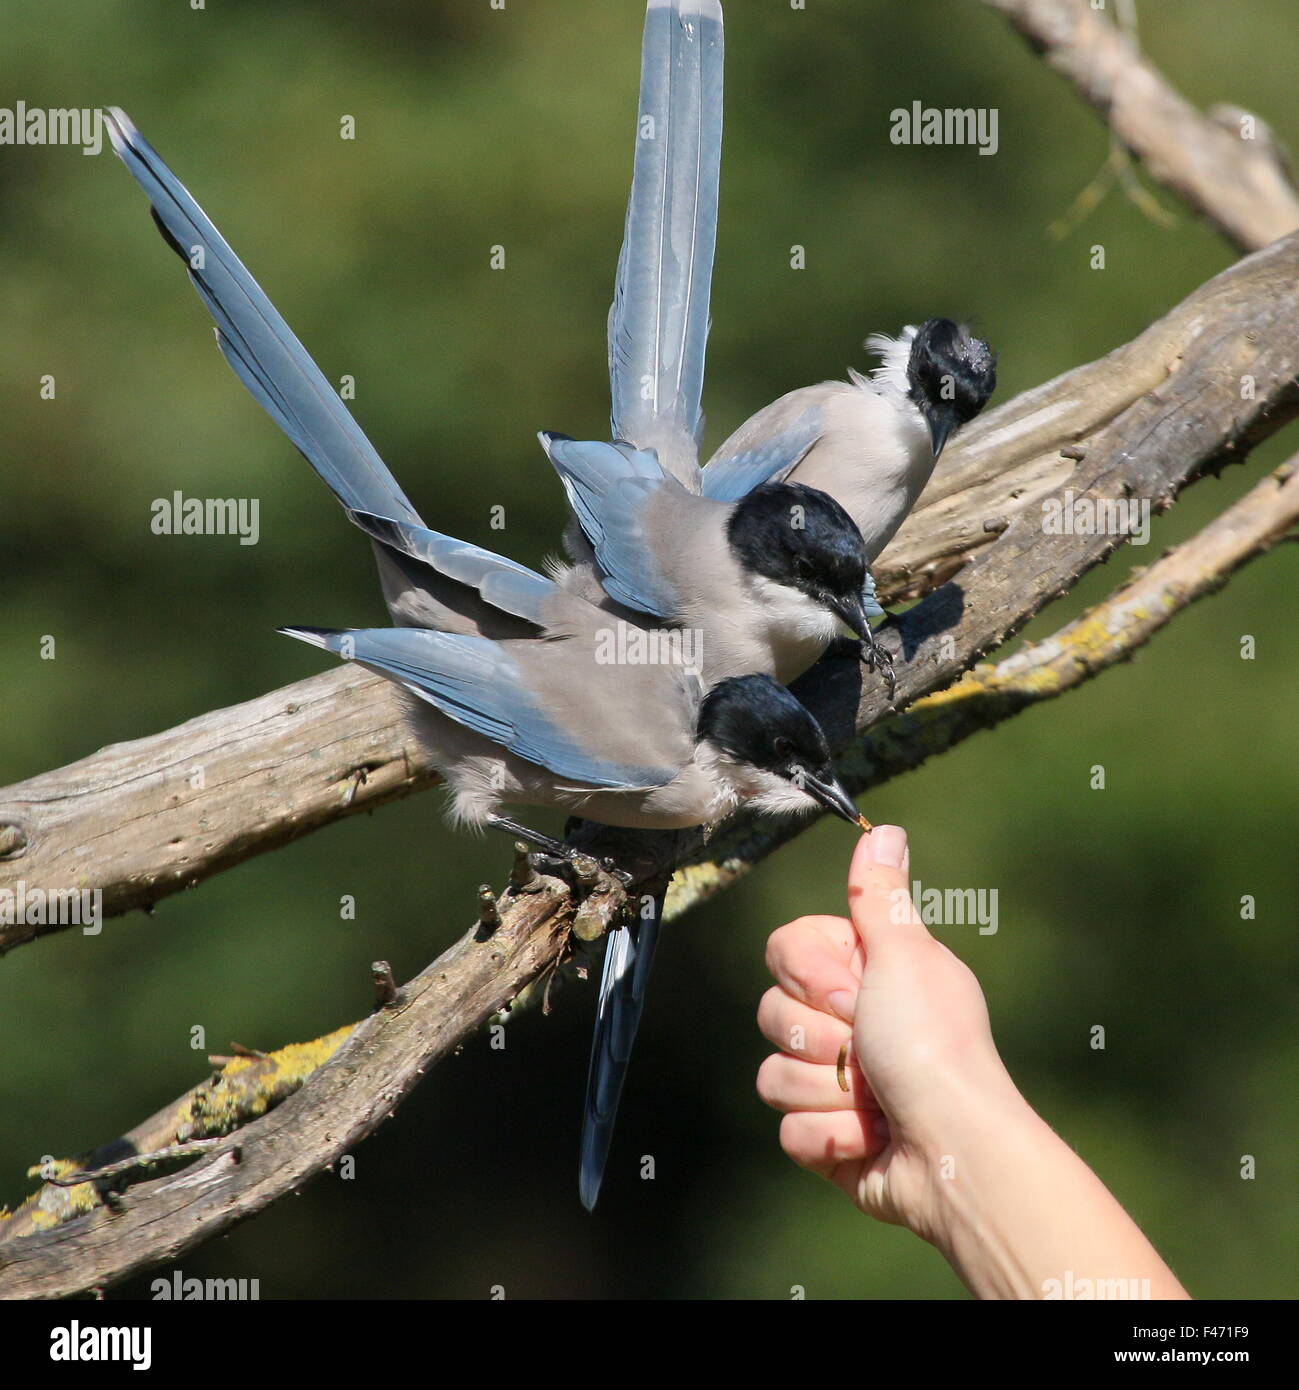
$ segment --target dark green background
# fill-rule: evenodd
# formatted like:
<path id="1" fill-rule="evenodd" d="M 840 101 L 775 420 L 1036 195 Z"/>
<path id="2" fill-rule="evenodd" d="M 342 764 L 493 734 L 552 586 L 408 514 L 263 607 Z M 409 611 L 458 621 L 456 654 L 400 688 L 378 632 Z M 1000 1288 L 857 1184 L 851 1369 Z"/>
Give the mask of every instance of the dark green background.
<path id="1" fill-rule="evenodd" d="M 123 105 L 208 210 L 331 377 L 356 376 L 355 414 L 431 524 L 537 564 L 557 543 L 563 508 L 533 431 L 602 437 L 607 416 L 603 330 L 629 177 L 642 9 L 637 0 L 347 4 L 8 0 L 0 106 Z M 984 981 L 1002 1054 L 1029 1097 L 1111 1186 L 1198 1295 L 1295 1295 L 1297 1085 L 1295 882 L 1295 550 L 1283 548 L 1181 618 L 1134 662 L 869 796 L 867 813 L 910 828 L 915 871 L 926 885 L 999 889 L 1000 932 L 942 931 Z M 285 621 L 360 626 L 384 618 L 367 546 L 217 355 L 206 315 L 150 224 L 142 196 L 109 151 L 0 148 L 0 558 L 1 782 L 15 780 L 314 673 L 322 660 L 272 632 Z M 798 912 L 839 910 L 851 836 L 837 823 L 814 829 L 722 900 L 667 933 L 602 1202 L 592 1218 L 576 1202 L 576 1151 L 592 986 L 566 987 L 552 1016 L 517 1018 L 502 1054 L 472 1039 L 358 1153 L 354 1181 L 329 1177 L 178 1264 L 188 1275 L 259 1277 L 263 1297 L 292 1296 L 621 1296 L 964 1296 L 939 1256 L 904 1231 L 872 1225 L 782 1156 L 752 1080 L 766 1048 L 754 1025 L 766 933 Z M 1106 156 L 1103 127 L 994 15 L 975 3 L 747 0 L 729 6 L 725 163 L 706 406 L 709 448 L 775 394 L 864 365 L 863 337 L 935 314 L 966 317 L 1000 349 L 1000 400 L 1125 341 L 1233 257 L 1223 242 L 1161 191 L 1177 225 L 1159 228 L 1116 194 L 1063 241 L 1046 234 Z M 88 1147 L 129 1127 L 205 1074 L 188 1032 L 201 1023 L 211 1051 L 305 1039 L 365 1013 L 376 956 L 407 978 L 465 929 L 479 882 L 502 880 L 507 846 L 447 830 L 434 793 L 337 825 L 86 938 L 70 931 L 13 953 L 0 964 L 0 1199 L 21 1200 L 27 1163 Z M 1143 44 L 1191 100 L 1248 104 L 1295 142 L 1293 0 L 1142 0 Z M 1230 502 L 1288 449 L 1282 438 L 1219 480 L 1198 484 L 1139 553 L 1124 552 L 1033 625 L 1043 636 Z M 1001 151 L 891 146 L 889 111 L 913 102 L 999 108 Z M 262 542 L 153 536 L 150 501 L 185 494 L 261 498 Z M 487 527 L 493 504 L 508 509 L 504 535 Z M 356 895 L 357 921 L 339 921 L 342 894 Z M 1257 921 L 1240 920 L 1240 895 L 1257 897 Z M 807 246 L 807 269 L 787 268 L 792 244 Z M 1092 243 L 1106 246 L 1107 269 L 1087 268 Z M 638 1181 L 636 1163 L 648 1151 L 658 1179 Z M 57 637 L 57 660 L 38 659 L 42 635 Z"/>

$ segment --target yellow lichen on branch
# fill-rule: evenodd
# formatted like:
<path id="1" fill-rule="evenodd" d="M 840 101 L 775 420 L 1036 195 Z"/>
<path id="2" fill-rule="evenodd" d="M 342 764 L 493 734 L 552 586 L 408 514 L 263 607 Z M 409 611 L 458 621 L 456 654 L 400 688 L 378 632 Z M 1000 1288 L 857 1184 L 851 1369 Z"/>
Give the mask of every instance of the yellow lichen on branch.
<path id="1" fill-rule="evenodd" d="M 150 1155 L 200 1139 L 227 1135 L 264 1114 L 299 1089 L 306 1079 L 332 1056 L 357 1025 L 352 1024 L 308 1042 L 291 1044 L 263 1056 L 239 1055 L 228 1060 L 212 1076 L 118 1140 L 102 1146 L 79 1159 L 47 1160 L 28 1169 L 28 1176 L 46 1179 L 45 1185 L 11 1212 L 0 1209 L 0 1242 L 48 1229 L 103 1205 L 98 1183 L 87 1181 L 68 1187 L 53 1181 L 104 1168 L 135 1155 Z M 162 1163 L 142 1163 L 132 1171 L 136 1181 L 156 1175 Z"/>

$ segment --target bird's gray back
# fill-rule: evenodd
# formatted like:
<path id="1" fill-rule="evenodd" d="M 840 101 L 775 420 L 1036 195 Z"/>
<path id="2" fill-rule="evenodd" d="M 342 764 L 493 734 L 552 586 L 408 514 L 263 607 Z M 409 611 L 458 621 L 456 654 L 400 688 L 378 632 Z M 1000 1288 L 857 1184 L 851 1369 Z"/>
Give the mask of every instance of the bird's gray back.
<path id="1" fill-rule="evenodd" d="M 810 408 L 816 409 L 820 428 L 816 440 L 787 475 L 787 481 L 819 489 L 836 499 L 856 522 L 865 540 L 868 558 L 872 563 L 900 526 L 932 474 L 934 463 L 926 427 L 918 410 L 900 395 L 881 394 L 865 378 L 852 382 L 829 381 L 788 393 L 750 418 L 718 449 L 714 461 L 761 449 L 766 441 L 789 429 Z"/>

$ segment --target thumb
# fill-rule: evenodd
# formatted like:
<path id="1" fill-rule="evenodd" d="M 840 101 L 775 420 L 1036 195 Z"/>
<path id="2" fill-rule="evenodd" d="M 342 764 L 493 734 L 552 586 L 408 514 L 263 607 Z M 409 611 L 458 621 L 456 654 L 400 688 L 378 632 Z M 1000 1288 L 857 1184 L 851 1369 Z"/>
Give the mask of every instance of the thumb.
<path id="1" fill-rule="evenodd" d="M 909 883 L 910 857 L 906 833 L 900 826 L 878 825 L 859 840 L 850 868 L 848 882 L 848 900 L 850 915 L 869 960 L 872 955 L 888 949 L 889 943 L 914 942 L 918 936 L 927 938 L 929 934 L 912 901 Z"/>

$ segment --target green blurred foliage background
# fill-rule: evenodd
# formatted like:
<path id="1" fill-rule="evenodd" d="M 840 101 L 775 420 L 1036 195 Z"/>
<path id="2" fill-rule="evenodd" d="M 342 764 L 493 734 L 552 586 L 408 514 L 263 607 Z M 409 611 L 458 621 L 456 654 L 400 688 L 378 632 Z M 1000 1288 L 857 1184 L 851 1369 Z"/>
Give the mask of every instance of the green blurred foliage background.
<path id="1" fill-rule="evenodd" d="M 379 0 L 363 7 L 276 0 L 8 0 L 2 106 L 124 106 L 203 203 L 331 377 L 355 376 L 359 420 L 431 524 L 538 565 L 558 541 L 562 504 L 532 433 L 543 427 L 600 438 L 608 415 L 602 340 L 630 168 L 641 13 L 638 0 Z M 916 874 L 926 885 L 998 889 L 1000 930 L 939 929 L 983 979 L 1003 1055 L 1028 1096 L 1113 1188 L 1196 1294 L 1294 1297 L 1299 1043 L 1295 982 L 1295 554 L 1289 547 L 1252 566 L 1124 667 L 870 795 L 867 813 L 910 828 Z M 208 320 L 112 153 L 0 148 L 0 397 L 3 407 L 0 781 L 12 781 L 316 672 L 318 655 L 273 635 L 285 621 L 360 626 L 384 618 L 367 546 L 215 353 Z M 775 1119 L 753 1095 L 764 936 L 793 914 L 840 910 L 850 836 L 824 824 L 666 936 L 604 1197 L 594 1218 L 576 1202 L 576 1148 L 593 986 L 566 987 L 553 1014 L 518 1017 L 502 1053 L 476 1037 L 357 1152 L 354 1181 L 329 1177 L 179 1263 L 188 1275 L 260 1278 L 263 1296 L 583 1296 L 813 1297 L 964 1297 L 937 1254 L 901 1230 L 872 1226 L 778 1153 Z M 1177 224 L 1157 227 L 1116 194 L 1063 241 L 1045 234 L 1106 156 L 1103 128 L 995 16 L 976 3 L 749 0 L 729 5 L 726 148 L 708 385 L 709 447 L 775 394 L 864 365 L 863 336 L 935 314 L 967 317 L 1001 350 L 1000 400 L 1117 345 L 1232 260 L 1224 243 L 1161 192 Z M 369 961 L 386 956 L 404 979 L 464 930 L 479 882 L 502 880 L 508 847 L 445 829 L 435 793 L 335 826 L 87 937 L 66 932 L 9 955 L 0 978 L 0 1200 L 21 1200 L 39 1155 L 77 1152 L 124 1130 L 206 1074 L 189 1029 L 202 1024 L 210 1051 L 307 1039 L 367 1011 Z M 1292 65 L 1299 25 L 1292 0 L 1142 0 L 1143 45 L 1192 101 L 1245 103 L 1299 144 Z M 1043 636 L 1222 508 L 1293 447 L 1293 430 L 1158 520 L 1151 548 L 1123 552 L 1032 625 Z M 1001 151 L 892 146 L 888 112 L 912 102 L 999 109 Z M 261 543 L 152 535 L 149 503 L 172 494 L 260 498 Z M 339 920 L 341 895 L 356 896 L 357 920 Z M 788 269 L 792 244 L 807 247 L 807 269 Z"/>

